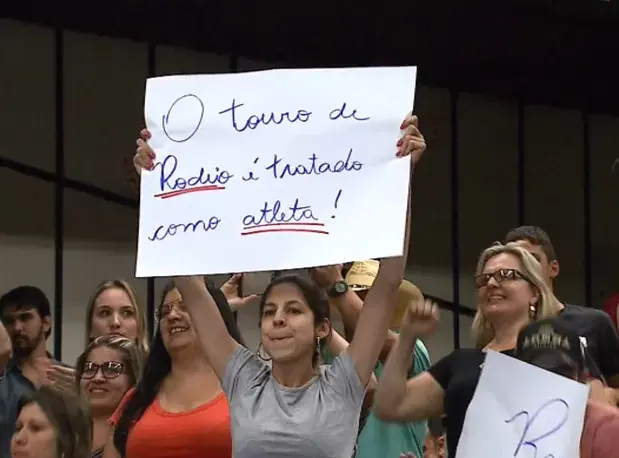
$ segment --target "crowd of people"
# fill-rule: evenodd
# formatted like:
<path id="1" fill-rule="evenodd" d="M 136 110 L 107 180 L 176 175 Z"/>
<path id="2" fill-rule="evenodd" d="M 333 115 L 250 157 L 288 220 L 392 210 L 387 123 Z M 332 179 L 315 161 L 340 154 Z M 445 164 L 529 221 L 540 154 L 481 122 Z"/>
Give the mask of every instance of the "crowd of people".
<path id="1" fill-rule="evenodd" d="M 474 395 L 487 350 L 501 352 L 590 386 L 590 394 L 581 441 L 581 458 L 619 458 L 613 439 L 619 434 L 619 338 L 615 323 L 602 311 L 561 302 L 553 292 L 560 271 L 558 259 L 548 235 L 540 227 L 524 226 L 510 230 L 502 240 L 482 251 L 476 268 L 477 312 L 471 329 L 476 347 L 456 350 L 434 363 L 422 340 L 437 330 L 440 309 L 404 278 L 411 222 L 407 216 L 403 256 L 312 268 L 308 279 L 290 275 L 278 275 L 256 299 L 261 336 L 259 349 L 247 348 L 232 311 L 253 302 L 238 296 L 239 275 L 234 275 L 219 289 L 202 276 L 177 277 L 166 286 L 157 308 L 156 329 L 151 339 L 147 334 L 144 307 L 129 284 L 122 280 L 105 281 L 96 288 L 86 308 L 84 351 L 73 366 L 54 360 L 45 347 L 52 326 L 50 300 L 35 286 L 20 285 L 0 296 L 0 458 L 189 458 L 200 457 L 227 458 L 301 457 L 312 458 L 454 458 L 468 407 Z M 416 117 L 411 115 L 402 124 L 402 135 L 393 152 L 400 157 L 411 157 L 413 171 L 427 148 Z M 138 173 L 148 173 L 156 162 L 156 153 L 148 146 L 149 131 L 141 131 L 134 160 Z M 552 341 L 529 338 L 548 325 L 571 345 L 554 346 Z M 345 330 L 340 334 L 331 325 L 332 309 L 341 315 Z"/>

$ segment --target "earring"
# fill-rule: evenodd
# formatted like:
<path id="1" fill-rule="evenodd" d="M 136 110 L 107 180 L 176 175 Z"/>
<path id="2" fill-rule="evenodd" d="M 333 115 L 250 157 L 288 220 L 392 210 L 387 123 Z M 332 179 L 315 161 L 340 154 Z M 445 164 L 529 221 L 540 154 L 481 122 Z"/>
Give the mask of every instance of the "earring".
<path id="1" fill-rule="evenodd" d="M 271 358 L 266 352 L 264 349 L 262 342 L 261 341 L 258 345 L 256 352 L 257 356 L 262 360 L 266 362 L 271 360 Z"/>
<path id="2" fill-rule="evenodd" d="M 537 307 L 536 309 L 536 304 L 531 304 L 529 308 L 529 314 L 531 319 L 533 319 L 536 317 Z"/>
<path id="3" fill-rule="evenodd" d="M 319 357 L 321 356 L 321 350 L 320 339 L 321 338 L 317 337 L 316 342 L 316 352 Z"/>

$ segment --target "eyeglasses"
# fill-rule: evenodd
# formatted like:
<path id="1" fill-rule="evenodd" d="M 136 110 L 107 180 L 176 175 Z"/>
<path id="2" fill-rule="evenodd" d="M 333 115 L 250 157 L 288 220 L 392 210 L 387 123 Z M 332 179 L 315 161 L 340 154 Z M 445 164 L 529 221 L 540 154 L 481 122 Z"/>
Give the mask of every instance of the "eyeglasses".
<path id="1" fill-rule="evenodd" d="M 124 370 L 124 364 L 120 362 L 112 361 L 108 361 L 101 364 L 99 364 L 92 362 L 86 362 L 84 370 L 81 379 L 90 379 L 94 378 L 100 369 L 103 377 L 108 380 L 116 378 L 123 374 Z"/>
<path id="2" fill-rule="evenodd" d="M 492 277 L 498 284 L 500 284 L 506 281 L 512 281 L 520 279 L 527 281 L 529 281 L 527 277 L 516 269 L 500 269 L 496 271 L 491 273 L 486 273 L 475 276 L 475 283 L 477 288 L 481 288 L 487 286 Z"/>
<path id="3" fill-rule="evenodd" d="M 182 300 L 174 301 L 166 303 L 161 306 L 159 311 L 155 315 L 155 319 L 160 320 L 170 314 L 173 309 L 180 313 L 187 313 L 187 310 Z"/>

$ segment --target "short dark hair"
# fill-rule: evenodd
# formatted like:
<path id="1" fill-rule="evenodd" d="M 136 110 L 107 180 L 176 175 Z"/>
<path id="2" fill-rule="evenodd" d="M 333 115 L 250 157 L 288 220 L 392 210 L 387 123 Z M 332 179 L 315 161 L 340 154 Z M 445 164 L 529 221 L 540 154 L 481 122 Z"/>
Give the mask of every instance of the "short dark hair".
<path id="1" fill-rule="evenodd" d="M 548 233 L 538 226 L 520 226 L 509 231 L 505 237 L 504 244 L 525 240 L 532 244 L 541 247 L 549 262 L 557 259 L 555 250 Z"/>
<path id="2" fill-rule="evenodd" d="M 49 300 L 43 291 L 36 286 L 23 285 L 10 290 L 0 297 L 0 313 L 3 313 L 5 308 L 13 305 L 19 309 L 28 309 L 35 308 L 41 317 L 51 316 L 51 308 Z"/>
<path id="3" fill-rule="evenodd" d="M 51 306 L 49 300 L 43 291 L 38 287 L 27 285 L 23 285 L 12 289 L 0 297 L 0 317 L 2 317 L 6 308 L 12 306 L 22 310 L 31 309 L 35 309 L 42 318 L 47 317 L 51 317 Z M 46 339 L 51 333 L 51 329 L 45 333 Z"/>
<path id="4" fill-rule="evenodd" d="M 20 398 L 19 411 L 28 405 L 34 403 L 38 405 L 54 428 L 56 435 L 56 456 L 67 458 L 81 458 L 90 456 L 92 440 L 92 420 L 86 403 L 83 398 L 74 393 L 68 392 L 61 392 L 49 387 L 43 386 L 31 396 Z"/>

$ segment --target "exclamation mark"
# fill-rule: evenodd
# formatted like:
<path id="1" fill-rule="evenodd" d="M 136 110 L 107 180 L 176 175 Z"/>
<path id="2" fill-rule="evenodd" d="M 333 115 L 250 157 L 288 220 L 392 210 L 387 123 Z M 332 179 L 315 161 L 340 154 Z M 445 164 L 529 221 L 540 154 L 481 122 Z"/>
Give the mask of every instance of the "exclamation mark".
<path id="1" fill-rule="evenodd" d="M 339 200 L 341 196 L 342 192 L 342 190 L 340 189 L 337 194 L 334 203 L 334 208 L 337 209 L 338 207 Z M 332 218 L 335 218 L 335 215 L 332 215 Z"/>

